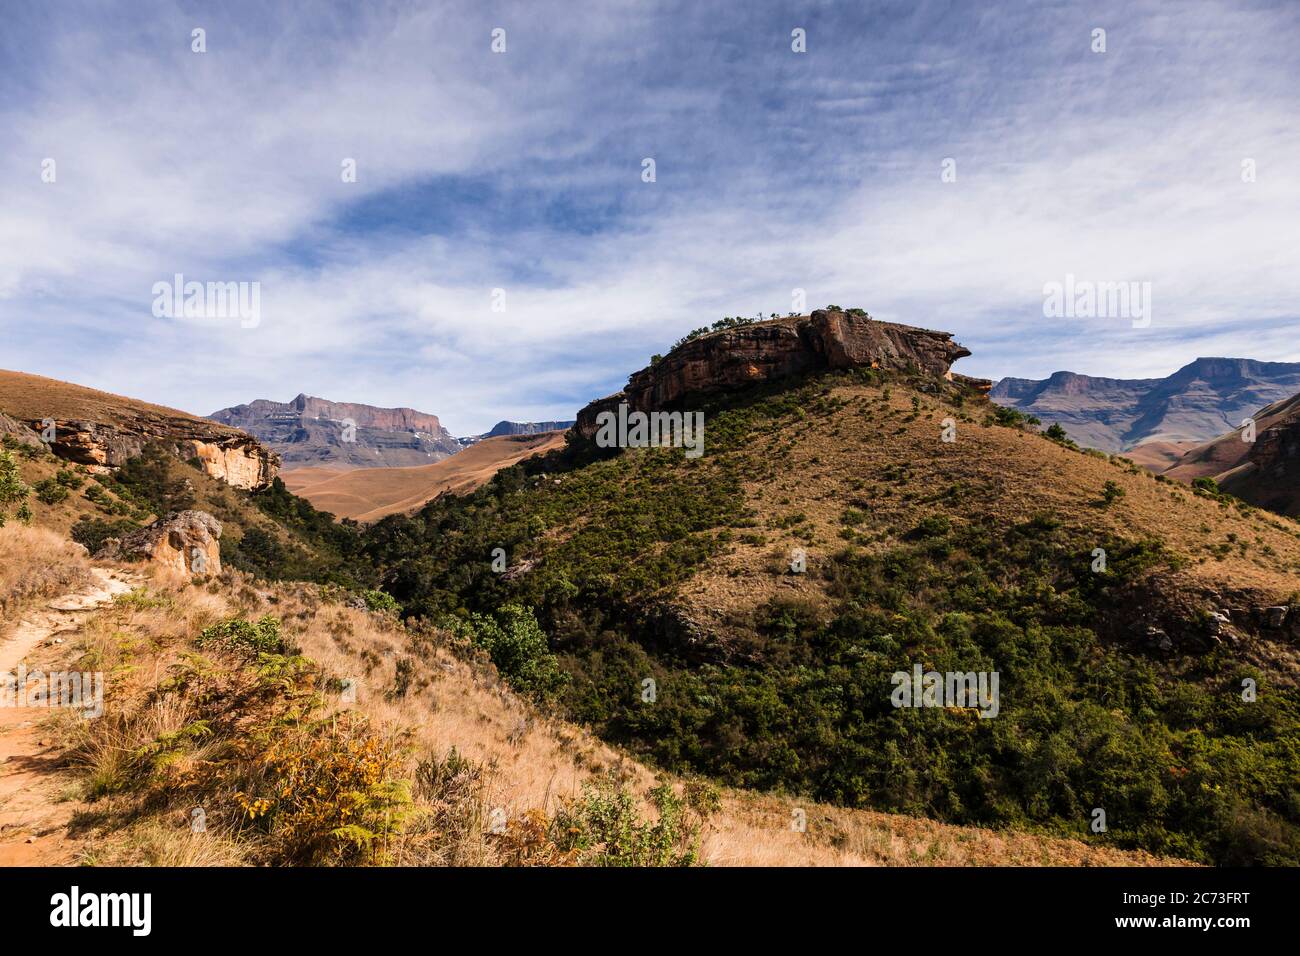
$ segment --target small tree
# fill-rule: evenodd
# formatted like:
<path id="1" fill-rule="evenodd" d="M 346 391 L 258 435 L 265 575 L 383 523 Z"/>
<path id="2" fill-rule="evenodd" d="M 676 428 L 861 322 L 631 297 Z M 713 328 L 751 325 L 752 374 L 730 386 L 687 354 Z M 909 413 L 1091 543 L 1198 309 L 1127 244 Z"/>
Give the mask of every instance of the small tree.
<path id="1" fill-rule="evenodd" d="M 17 463 L 8 450 L 0 450 L 0 527 L 4 526 L 7 514 L 12 505 L 18 505 L 15 515 L 21 522 L 26 523 L 31 519 L 31 513 L 26 500 L 32 489 L 22 480 Z"/>

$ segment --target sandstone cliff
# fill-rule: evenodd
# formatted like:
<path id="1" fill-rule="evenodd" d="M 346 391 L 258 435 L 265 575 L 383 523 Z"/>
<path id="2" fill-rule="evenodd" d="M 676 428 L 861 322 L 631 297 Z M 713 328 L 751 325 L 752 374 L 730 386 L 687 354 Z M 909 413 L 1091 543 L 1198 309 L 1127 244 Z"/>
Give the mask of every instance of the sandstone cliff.
<path id="1" fill-rule="evenodd" d="M 686 396 L 728 390 L 823 369 L 867 367 L 902 370 L 912 368 L 936 377 L 951 378 L 951 363 L 972 353 L 953 341 L 949 333 L 884 322 L 841 311 L 816 310 L 810 316 L 795 316 L 739 326 L 697 337 L 682 344 L 658 362 L 633 374 L 623 391 L 588 404 L 577 416 L 576 430 L 587 439 L 596 433 L 596 415 L 626 401 L 633 410 L 646 411 L 679 407 Z"/>
<path id="2" fill-rule="evenodd" d="M 149 561 L 165 569 L 182 574 L 219 575 L 222 569 L 219 541 L 222 533 L 222 524 L 206 511 L 187 510 L 168 515 L 120 539 L 108 538 L 95 556 L 100 559 Z"/>
<path id="3" fill-rule="evenodd" d="M 0 411 L 9 425 L 0 422 L 0 429 L 17 433 L 23 441 L 41 440 L 60 458 L 87 466 L 93 471 L 109 471 L 140 454 L 148 444 L 158 443 L 183 460 L 197 459 L 205 473 L 238 488 L 254 490 L 269 486 L 278 471 L 279 459 L 248 434 L 181 411 L 42 377 L 0 370 Z"/>
<path id="4" fill-rule="evenodd" d="M 324 466 L 336 469 L 427 465 L 461 451 L 461 443 L 444 428 L 437 416 L 409 408 L 384 408 L 356 403 L 336 402 L 302 394 L 285 403 L 262 399 L 217 411 L 209 417 L 214 421 L 246 431 L 279 453 L 286 468 Z"/>

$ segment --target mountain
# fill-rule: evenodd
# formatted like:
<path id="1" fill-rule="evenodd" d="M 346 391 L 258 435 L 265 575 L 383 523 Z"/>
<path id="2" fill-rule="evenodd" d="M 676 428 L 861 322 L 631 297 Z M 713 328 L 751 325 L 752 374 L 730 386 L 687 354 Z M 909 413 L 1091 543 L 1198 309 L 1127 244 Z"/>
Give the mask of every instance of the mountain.
<path id="1" fill-rule="evenodd" d="M 1254 441 L 1247 441 L 1245 429 L 1235 428 L 1212 440 L 1189 448 L 1179 447 L 1168 461 L 1145 445 L 1134 450 L 1132 457 L 1141 464 L 1164 476 L 1190 482 L 1200 478 L 1212 478 L 1221 490 L 1250 503 L 1285 515 L 1300 516 L 1300 393 L 1288 399 L 1270 404 L 1251 415 L 1255 423 Z"/>
<path id="2" fill-rule="evenodd" d="M 208 418 L 251 434 L 279 453 L 286 469 L 323 465 L 335 468 L 390 467 L 428 464 L 458 452 L 462 445 L 442 426 L 437 416 L 406 408 L 382 408 L 356 403 L 342 403 L 300 394 L 286 404 L 263 399 L 213 412 Z"/>
<path id="3" fill-rule="evenodd" d="M 482 439 L 511 435 L 531 435 L 554 431 L 565 431 L 575 423 L 571 420 L 567 421 L 523 422 L 499 421 L 490 431 L 476 437 Z"/>
<path id="4" fill-rule="evenodd" d="M 308 500 L 316 507 L 342 517 L 368 522 L 396 513 L 415 510 L 441 493 L 464 494 L 484 484 L 499 470 L 534 455 L 547 453 L 564 445 L 564 432 L 552 431 L 539 434 L 503 435 L 479 440 L 455 456 L 423 466 L 341 470 L 313 466 L 284 472 L 284 482 L 291 492 Z"/>
<path id="5" fill-rule="evenodd" d="M 565 448 L 507 467 L 470 495 L 441 495 L 413 514 L 388 516 L 362 531 L 363 562 L 413 619 L 508 623 L 524 613 L 547 639 L 521 660 L 517 643 L 489 645 L 506 681 L 526 689 L 556 666 L 563 673 L 546 691 L 556 711 L 652 766 L 740 787 L 957 823 L 1069 833 L 1090 843 L 1168 852 L 1206 863 L 1300 863 L 1300 811 L 1291 795 L 1300 770 L 1300 666 L 1299 539 L 1278 517 L 1168 483 L 1122 459 L 1050 439 L 989 402 L 981 383 L 951 371 L 966 351 L 947 334 L 821 309 L 810 315 L 725 329 L 693 338 L 630 377 L 624 390 L 583 408 Z M 665 447 L 601 447 L 601 414 L 689 412 L 704 415 L 703 455 Z M 998 708 L 899 706 L 894 693 L 914 670 L 1000 681 Z M 1096 807 L 1107 813 L 1106 834 L 1088 828 Z M 1242 686 L 1258 686 L 1260 703 L 1243 703 Z"/>
<path id="6" fill-rule="evenodd" d="M 140 455 L 149 443 L 161 443 L 176 457 L 196 460 L 205 473 L 237 488 L 258 489 L 269 486 L 279 467 L 279 458 L 242 431 L 174 409 L 36 375 L 0 370 L 0 431 L 32 447 L 42 444 L 40 435 L 49 435 L 48 448 L 58 457 L 102 474 L 113 472 L 129 460 Z"/>
<path id="7" fill-rule="evenodd" d="M 1038 418 L 1045 424 L 1060 424 L 1076 442 L 1113 453 L 1151 442 L 1194 443 L 1206 441 L 1237 425 L 1261 406 L 1287 398 L 1300 389 L 1300 363 L 1269 362 L 1227 358 L 1199 358 L 1165 379 L 1121 379 L 1101 378 L 1061 371 L 1044 380 L 1004 378 L 990 392 L 991 400 Z"/>

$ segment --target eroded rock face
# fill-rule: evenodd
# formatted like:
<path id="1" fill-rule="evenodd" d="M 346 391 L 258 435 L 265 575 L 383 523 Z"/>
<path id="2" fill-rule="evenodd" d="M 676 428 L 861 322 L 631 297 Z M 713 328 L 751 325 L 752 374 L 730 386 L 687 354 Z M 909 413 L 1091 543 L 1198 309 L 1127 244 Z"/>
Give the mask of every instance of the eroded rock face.
<path id="1" fill-rule="evenodd" d="M 816 310 L 810 315 L 765 321 L 700 336 L 678 348 L 656 364 L 633 374 L 623 392 L 592 402 L 578 414 L 576 429 L 589 439 L 597 432 L 596 415 L 626 401 L 632 410 L 647 411 L 677 407 L 687 395 L 718 392 L 818 370 L 864 367 L 904 370 L 910 368 L 938 377 L 949 378 L 952 362 L 971 353 L 953 341 L 949 333 L 884 322 L 840 311 Z"/>
<path id="2" fill-rule="evenodd" d="M 355 403 L 341 403 L 301 394 L 286 404 L 263 399 L 213 412 L 211 420 L 243 430 L 278 452 L 286 468 L 322 465 L 333 468 L 404 467 L 430 464 L 460 452 L 462 444 L 443 427 L 438 417 L 409 408 L 384 408 Z"/>
<path id="3" fill-rule="evenodd" d="M 169 515 L 120 539 L 108 539 L 95 556 L 100 559 L 149 561 L 165 569 L 188 575 L 215 575 L 221 572 L 219 540 L 222 532 L 221 522 L 204 511 L 188 510 Z"/>
<path id="4" fill-rule="evenodd" d="M 127 427 L 80 420 L 55 420 L 53 426 L 53 441 L 49 443 L 50 450 L 60 458 L 87 466 L 93 472 L 105 473 L 141 454 L 147 445 L 157 442 L 185 461 L 197 458 L 205 474 L 241 489 L 256 490 L 268 487 L 278 471 L 279 459 L 250 436 L 228 429 L 206 431 L 185 421 L 152 423 L 153 431 L 140 431 Z M 47 428 L 43 421 L 30 421 L 25 423 L 38 434 Z"/>
<path id="5" fill-rule="evenodd" d="M 42 443 L 60 458 L 87 466 L 90 470 L 101 473 L 115 469 L 139 454 L 150 444 L 156 442 L 178 457 L 198 460 L 209 475 L 243 489 L 259 489 L 270 485 L 279 467 L 279 459 L 248 433 L 179 410 L 46 377 L 0 369 L 0 432 L 18 435 L 19 441 Z"/>

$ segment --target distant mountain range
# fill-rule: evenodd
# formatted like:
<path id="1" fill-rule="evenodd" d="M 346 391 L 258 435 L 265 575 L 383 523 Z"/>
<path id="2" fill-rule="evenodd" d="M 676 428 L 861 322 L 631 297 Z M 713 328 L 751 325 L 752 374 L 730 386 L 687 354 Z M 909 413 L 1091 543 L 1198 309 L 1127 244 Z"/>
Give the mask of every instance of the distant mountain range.
<path id="1" fill-rule="evenodd" d="M 461 444 L 442 426 L 437 416 L 407 408 L 380 408 L 364 404 L 335 402 L 301 393 L 286 404 L 263 399 L 213 412 L 208 418 L 245 431 L 279 453 L 285 469 L 327 464 L 335 468 L 386 467 L 421 465 L 435 462 L 461 451 Z"/>
<path id="2" fill-rule="evenodd" d="M 993 401 L 1038 417 L 1045 425 L 1060 424 L 1078 443 L 1110 452 L 1124 451 L 1145 443 L 1160 443 L 1171 461 L 1177 453 L 1235 428 L 1263 406 L 1282 401 L 1300 392 L 1300 363 L 1268 362 L 1234 358 L 1199 358 L 1165 378 L 1131 380 L 1095 377 L 1063 370 L 1043 380 L 1004 377 L 989 394 Z"/>
<path id="3" fill-rule="evenodd" d="M 485 439 L 506 436 L 535 435 L 553 431 L 565 431 L 574 425 L 574 420 L 560 421 L 528 422 L 517 422 L 502 420 L 487 432 L 474 436 L 463 437 L 458 440 L 463 444 L 467 446 Z"/>
<path id="4" fill-rule="evenodd" d="M 207 419 L 245 431 L 279 454 L 285 471 L 323 465 L 335 470 L 422 466 L 440 461 L 482 440 L 502 436 L 534 435 L 570 428 L 572 421 L 525 422 L 499 421 L 488 433 L 462 438 L 453 437 L 435 415 L 408 408 L 384 408 L 364 404 L 339 402 L 301 394 L 285 403 L 262 399 L 213 412 Z"/>

